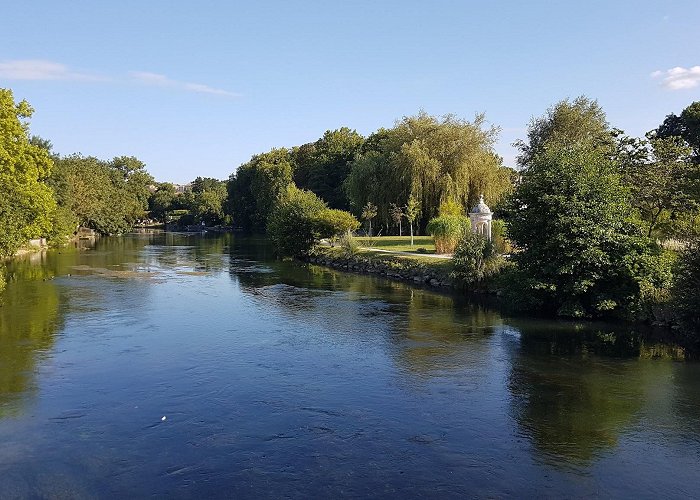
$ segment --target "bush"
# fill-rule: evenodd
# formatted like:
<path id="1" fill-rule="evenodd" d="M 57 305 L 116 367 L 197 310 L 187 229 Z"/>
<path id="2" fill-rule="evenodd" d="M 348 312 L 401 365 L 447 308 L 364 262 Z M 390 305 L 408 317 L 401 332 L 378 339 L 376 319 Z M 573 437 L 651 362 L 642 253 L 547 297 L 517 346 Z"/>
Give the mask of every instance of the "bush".
<path id="1" fill-rule="evenodd" d="M 268 236 L 274 241 L 279 257 L 302 257 L 308 255 L 318 240 L 322 238 L 334 238 L 359 227 L 359 222 L 350 213 L 339 210 L 328 209 L 324 201 L 312 192 L 299 189 L 292 185 L 273 209 L 268 220 Z"/>
<path id="2" fill-rule="evenodd" d="M 349 257 L 358 253 L 360 246 L 359 242 L 353 235 L 349 230 L 339 238 L 339 243 L 344 253 L 345 257 Z"/>
<path id="3" fill-rule="evenodd" d="M 79 224 L 77 216 L 67 207 L 59 206 L 54 215 L 52 223 L 52 229 L 48 236 L 51 246 L 61 246 L 67 244 L 76 232 Z"/>
<path id="4" fill-rule="evenodd" d="M 268 235 L 275 245 L 278 255 L 282 257 L 298 257 L 307 255 L 313 247 L 319 236 L 318 231 L 317 217 L 319 213 L 327 209 L 325 203 L 312 192 L 298 189 L 294 186 L 290 186 L 279 202 L 275 206 L 269 216 L 267 228 Z"/>
<path id="5" fill-rule="evenodd" d="M 500 254 L 510 254 L 512 251 L 512 246 L 510 241 L 508 240 L 505 222 L 500 219 L 494 219 L 492 222 L 492 239 L 494 246 L 496 252 Z"/>
<path id="6" fill-rule="evenodd" d="M 340 236 L 347 235 L 349 232 L 357 230 L 360 226 L 359 221 L 350 213 L 345 211 L 334 209 L 324 209 L 317 214 L 315 220 L 318 233 L 321 238 L 325 238 L 334 239 Z"/>
<path id="7" fill-rule="evenodd" d="M 485 238 L 481 235 L 470 232 L 465 233 L 460 240 L 453 257 L 453 265 L 452 278 L 462 282 L 467 285 L 479 282 L 489 275 L 498 271 L 498 267 L 495 260 L 496 257 L 493 245 Z"/>
<path id="8" fill-rule="evenodd" d="M 696 240 L 680 255 L 677 264 L 672 296 L 674 300 L 683 330 L 687 334 L 700 341 L 700 240 Z"/>
<path id="9" fill-rule="evenodd" d="M 436 253 L 441 254 L 454 252 L 455 248 L 462 237 L 470 231 L 470 221 L 467 217 L 458 215 L 442 215 L 430 220 L 427 226 L 427 231 L 433 236 L 435 243 Z"/>

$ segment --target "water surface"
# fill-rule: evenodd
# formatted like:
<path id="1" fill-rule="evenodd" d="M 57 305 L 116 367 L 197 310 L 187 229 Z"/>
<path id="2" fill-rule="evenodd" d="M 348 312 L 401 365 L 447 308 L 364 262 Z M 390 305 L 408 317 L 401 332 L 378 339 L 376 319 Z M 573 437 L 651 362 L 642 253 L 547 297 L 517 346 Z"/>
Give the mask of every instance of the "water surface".
<path id="1" fill-rule="evenodd" d="M 150 233 L 99 240 L 93 249 L 51 251 L 12 262 L 0 316 L 0 498 L 27 497 L 71 498 L 164 496 L 171 497 L 369 497 L 558 496 L 690 497 L 700 492 L 700 364 L 680 361 L 682 349 L 648 340 L 626 327 L 509 319 L 463 299 L 372 277 L 346 274 L 315 266 L 275 262 L 263 242 L 235 237 Z"/>

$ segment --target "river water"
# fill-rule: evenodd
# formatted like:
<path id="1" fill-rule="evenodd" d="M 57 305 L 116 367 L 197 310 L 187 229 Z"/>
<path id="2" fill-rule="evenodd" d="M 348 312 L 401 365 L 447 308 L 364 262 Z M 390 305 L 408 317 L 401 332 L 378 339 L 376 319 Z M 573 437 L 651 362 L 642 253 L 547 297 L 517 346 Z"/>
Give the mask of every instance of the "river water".
<path id="1" fill-rule="evenodd" d="M 169 233 L 147 233 L 98 240 L 94 248 L 54 250 L 11 262 L 0 314 L 0 498 L 27 497 L 67 498 L 196 497 L 260 498 L 409 497 L 693 497 L 700 491 L 700 363 L 684 362 L 681 348 L 654 342 L 623 325 L 579 324 L 512 319 L 463 299 L 373 277 L 346 274 L 320 267 L 274 261 L 263 242 L 226 235 L 210 237 Z"/>

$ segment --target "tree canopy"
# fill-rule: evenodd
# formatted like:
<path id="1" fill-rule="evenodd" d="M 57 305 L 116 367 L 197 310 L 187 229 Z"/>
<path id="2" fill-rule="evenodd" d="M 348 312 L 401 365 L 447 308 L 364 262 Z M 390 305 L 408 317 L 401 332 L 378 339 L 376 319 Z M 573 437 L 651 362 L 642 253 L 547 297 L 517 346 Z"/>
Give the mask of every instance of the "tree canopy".
<path id="1" fill-rule="evenodd" d="M 29 239 L 48 235 L 52 227 L 52 220 L 57 206 L 51 190 L 43 181 L 50 175 L 53 164 L 47 149 L 30 141 L 26 119 L 30 118 L 33 112 L 31 107 L 25 100 L 15 104 L 13 93 L 7 89 L 0 89 L 0 257 L 10 256 Z"/>
<path id="2" fill-rule="evenodd" d="M 418 115 L 402 118 L 392 129 L 381 129 L 367 138 L 359 156 L 352 164 L 350 174 L 346 182 L 346 190 L 352 206 L 358 212 L 368 201 L 378 206 L 378 215 L 382 224 L 389 226 L 391 218 L 391 205 L 404 206 L 412 196 L 417 201 L 420 214 L 419 226 L 424 228 L 428 220 L 437 215 L 441 203 L 450 200 L 464 206 L 471 206 L 482 193 L 496 205 L 511 188 L 511 175 L 508 169 L 502 166 L 501 158 L 492 150 L 499 130 L 494 127 L 487 127 L 485 117 L 479 114 L 472 123 L 449 114 L 439 119 L 421 111 Z"/>

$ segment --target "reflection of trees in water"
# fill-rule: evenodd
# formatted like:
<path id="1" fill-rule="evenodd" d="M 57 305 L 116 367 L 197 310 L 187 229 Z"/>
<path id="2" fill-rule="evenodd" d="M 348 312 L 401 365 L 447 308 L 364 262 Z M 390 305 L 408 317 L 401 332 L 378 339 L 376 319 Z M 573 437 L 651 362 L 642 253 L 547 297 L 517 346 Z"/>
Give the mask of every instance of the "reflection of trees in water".
<path id="1" fill-rule="evenodd" d="M 619 435 L 635 421 L 648 398 L 649 393 L 659 381 L 671 372 L 674 364 L 663 362 L 647 362 L 636 359 L 612 359 L 596 355 L 601 353 L 607 356 L 639 356 L 641 343 L 635 332 L 616 333 L 603 327 L 577 327 L 578 332 L 570 326 L 531 321 L 515 323 L 520 332 L 520 345 L 512 351 L 509 387 L 512 397 L 512 412 L 522 432 L 529 437 L 545 460 L 560 465 L 564 463 L 585 464 L 592 462 L 604 451 L 616 446 Z"/>
<path id="2" fill-rule="evenodd" d="M 347 273 L 319 266 L 274 261 L 263 264 L 254 260 L 252 255 L 234 250 L 231 257 L 230 274 L 239 284 L 242 291 L 287 316 L 305 321 L 331 331 L 365 332 L 383 336 L 389 342 L 390 354 L 402 367 L 414 372 L 431 373 L 447 369 L 463 368 L 465 351 L 474 356 L 477 351 L 488 348 L 485 340 L 501 322 L 499 314 L 476 305 L 469 305 L 456 296 L 413 287 L 404 283 L 383 279 L 375 276 Z M 250 256 L 248 261 L 241 254 Z"/>
<path id="3" fill-rule="evenodd" d="M 156 232 L 133 235 L 127 238 L 118 238 L 115 243 L 122 244 L 122 240 L 126 240 L 127 247 L 121 256 L 121 262 L 133 262 L 129 259 L 129 255 L 136 255 L 142 260 L 139 264 L 153 269 L 174 270 L 172 269 L 200 272 L 218 272 L 226 268 L 226 250 L 233 238 L 231 234 L 222 234 L 176 233 L 160 231 Z"/>
<path id="4" fill-rule="evenodd" d="M 434 293 L 424 290 L 415 290 L 407 304 L 404 325 L 397 325 L 400 336 L 394 337 L 395 357 L 400 364 L 411 371 L 426 374 L 455 369 L 462 369 L 475 358 L 487 358 L 488 340 L 496 327 L 501 324 L 501 318 L 498 313 L 475 304 L 464 303 L 459 297 Z"/>
<path id="5" fill-rule="evenodd" d="M 63 314 L 62 300 L 55 282 L 42 280 L 52 274 L 51 270 L 40 266 L 28 265 L 25 261 L 12 263 L 10 273 L 17 282 L 9 284 L 2 296 L 2 307 L 0 307 L 0 418 L 15 415 L 21 411 L 22 403 L 33 389 L 33 379 L 38 359 L 53 346 L 56 332 L 62 328 Z"/>

